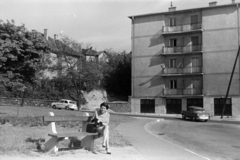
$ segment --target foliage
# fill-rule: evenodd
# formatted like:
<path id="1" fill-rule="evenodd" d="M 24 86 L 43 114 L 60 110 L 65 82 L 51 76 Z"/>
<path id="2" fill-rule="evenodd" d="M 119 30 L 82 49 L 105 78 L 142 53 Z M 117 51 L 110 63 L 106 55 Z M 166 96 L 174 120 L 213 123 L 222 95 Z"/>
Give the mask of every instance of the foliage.
<path id="1" fill-rule="evenodd" d="M 78 106 L 85 103 L 82 93 L 84 91 L 88 92 L 94 89 L 103 88 L 116 95 L 127 97 L 131 94 L 131 54 L 126 52 L 118 53 L 112 50 L 106 50 L 109 56 L 109 61 L 107 62 L 100 63 L 92 61 L 86 61 L 86 57 L 82 53 L 82 48 L 83 44 L 76 41 L 62 34 L 60 40 L 53 41 L 54 44 L 49 41 L 46 41 L 43 34 L 35 31 L 29 32 L 24 25 L 20 26 L 15 25 L 14 21 L 8 21 L 6 22 L 0 21 L 0 96 L 9 97 L 23 97 L 41 99 L 52 99 L 69 98 L 78 101 Z M 43 76 L 43 74 L 46 68 L 53 71 L 59 71 L 63 74 L 59 74 L 57 78 L 50 79 Z M 60 58 L 62 63 L 51 63 L 49 51 L 52 52 Z M 91 47 L 89 43 L 87 47 Z M 56 58 L 55 61 L 59 61 Z"/>
<path id="2" fill-rule="evenodd" d="M 126 96 L 126 97 L 130 95 L 131 95 L 131 53 L 121 52 L 123 53 L 117 54 L 111 54 L 109 61 L 110 62 L 103 67 L 103 71 L 104 77 L 102 83 L 103 87 L 107 89 L 107 91 L 111 92 L 117 95 Z"/>
<path id="3" fill-rule="evenodd" d="M 89 91 L 99 86 L 99 78 L 100 80 L 102 75 L 100 71 L 98 64 L 94 62 L 87 62 L 85 61 L 85 57 L 82 53 L 81 46 L 81 44 L 67 36 L 62 35 L 61 39 L 57 43 L 58 54 L 63 57 L 62 58 L 62 63 L 61 65 L 57 64 L 53 67 L 60 69 L 59 68 L 64 72 L 61 75 L 54 79 L 55 84 L 58 85 L 58 89 L 61 93 L 62 91 L 62 96 L 69 97 L 74 100 L 78 102 L 78 108 L 80 108 L 80 104 L 82 104 L 82 91 Z"/>
<path id="4" fill-rule="evenodd" d="M 14 92 L 19 91 L 23 91 L 27 88 L 32 86 L 37 80 L 37 75 L 45 66 L 45 62 L 44 64 L 43 57 L 47 54 L 48 47 L 47 43 L 43 35 L 36 32 L 30 32 L 26 29 L 24 25 L 20 26 L 15 25 L 13 19 L 11 22 L 9 21 L 6 22 L 0 21 L 0 77 L 0 81 L 1 87 L 5 87 L 5 92 L 9 91 Z"/>

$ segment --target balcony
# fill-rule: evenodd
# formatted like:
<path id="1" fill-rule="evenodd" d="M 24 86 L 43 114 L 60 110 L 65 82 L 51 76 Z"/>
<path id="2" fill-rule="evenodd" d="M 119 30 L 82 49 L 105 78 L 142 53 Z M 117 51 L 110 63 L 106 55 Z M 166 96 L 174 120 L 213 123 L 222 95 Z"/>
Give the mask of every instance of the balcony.
<path id="1" fill-rule="evenodd" d="M 200 45 L 194 45 L 178 46 L 173 47 L 171 46 L 163 47 L 163 53 L 162 53 L 163 55 L 178 54 L 196 53 L 202 53 L 202 45 L 198 44 Z"/>
<path id="2" fill-rule="evenodd" d="M 191 66 L 193 67 L 176 68 L 164 68 L 162 71 L 162 76 L 170 76 L 183 75 L 187 75 L 200 74 L 201 76 L 202 72 L 202 67 L 200 66 L 193 66 L 195 67 Z"/>
<path id="3" fill-rule="evenodd" d="M 164 35 L 171 34 L 179 34 L 191 32 L 202 32 L 202 23 L 196 23 L 192 24 L 188 24 L 175 26 L 163 26 L 162 30 L 162 34 Z"/>
<path id="4" fill-rule="evenodd" d="M 202 88 L 187 88 L 183 89 L 163 89 L 163 94 L 166 95 L 202 95 Z"/>

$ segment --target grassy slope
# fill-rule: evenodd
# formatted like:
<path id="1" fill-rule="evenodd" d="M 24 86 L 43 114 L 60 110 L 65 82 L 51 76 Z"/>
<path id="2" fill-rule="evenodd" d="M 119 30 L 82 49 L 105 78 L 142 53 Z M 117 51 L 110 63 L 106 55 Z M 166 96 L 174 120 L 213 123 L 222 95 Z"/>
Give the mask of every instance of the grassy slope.
<path id="1" fill-rule="evenodd" d="M 8 126 L 4 125 L 0 126 L 0 154 L 11 154 L 15 153 L 20 154 L 18 153 L 28 154 L 33 153 L 36 149 L 36 142 L 44 139 L 45 135 L 45 126 L 41 120 L 41 116 L 46 115 L 51 111 L 55 113 L 55 115 L 82 115 L 82 113 L 77 111 L 55 110 L 50 108 L 30 107 L 21 107 L 17 108 L 16 106 L 0 106 L 0 125 L 4 123 L 12 125 L 13 126 Z M 110 124 L 110 146 L 127 146 L 131 144 L 128 141 L 124 140 L 122 136 L 116 131 L 116 127 L 121 123 L 133 120 L 132 118 L 123 116 L 111 115 Z M 70 122 L 66 123 L 57 124 L 57 127 L 62 131 L 70 131 L 68 130 L 76 131 L 79 129 L 80 125 L 76 122 Z M 69 141 L 65 141 L 60 143 L 60 147 L 66 147 Z M 96 141 L 97 146 L 101 144 L 102 138 L 101 138 Z M 18 112 L 18 118 L 16 116 Z"/>

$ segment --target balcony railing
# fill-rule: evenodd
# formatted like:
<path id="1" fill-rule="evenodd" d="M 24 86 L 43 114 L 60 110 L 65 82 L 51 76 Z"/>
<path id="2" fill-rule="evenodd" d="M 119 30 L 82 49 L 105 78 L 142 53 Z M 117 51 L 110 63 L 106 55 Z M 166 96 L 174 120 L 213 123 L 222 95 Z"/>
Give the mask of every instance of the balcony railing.
<path id="1" fill-rule="evenodd" d="M 187 88 L 183 89 L 163 89 L 163 94 L 166 95 L 202 95 L 202 88 Z"/>
<path id="2" fill-rule="evenodd" d="M 200 45 L 190 45 L 182 46 L 170 47 L 172 46 L 163 47 L 163 54 L 176 54 L 196 52 L 201 52 L 202 50 L 202 45 L 198 44 Z"/>
<path id="3" fill-rule="evenodd" d="M 177 74 L 189 74 L 198 73 L 202 73 L 202 67 L 200 66 L 195 67 L 197 66 L 192 67 L 194 66 L 190 67 L 178 68 L 165 68 L 162 70 L 162 74 L 164 75 Z"/>
<path id="4" fill-rule="evenodd" d="M 163 26 L 163 28 L 162 32 L 165 33 L 173 33 L 178 32 L 176 33 L 181 32 L 185 32 L 198 30 L 202 29 L 202 23 L 195 23 L 193 24 L 189 24 L 174 26 Z"/>

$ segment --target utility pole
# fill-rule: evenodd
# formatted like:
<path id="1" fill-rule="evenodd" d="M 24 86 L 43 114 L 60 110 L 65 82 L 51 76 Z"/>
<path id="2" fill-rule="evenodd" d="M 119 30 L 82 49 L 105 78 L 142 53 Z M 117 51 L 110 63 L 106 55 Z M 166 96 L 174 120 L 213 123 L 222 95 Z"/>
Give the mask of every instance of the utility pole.
<path id="1" fill-rule="evenodd" d="M 79 48 L 79 52 L 78 63 L 78 69 L 79 83 L 79 91 L 77 92 L 81 92 L 79 94 L 78 101 L 79 106 L 77 107 L 79 107 L 78 110 L 82 109 L 81 108 L 81 96 L 82 98 L 81 93 L 82 95 L 81 89 L 82 91 L 81 78 L 81 66 L 83 70 L 82 57 L 81 58 L 82 53 L 82 49 L 80 44 Z"/>
<path id="2" fill-rule="evenodd" d="M 222 112 L 221 118 L 222 120 L 225 111 L 226 105 L 227 100 L 229 92 L 231 85 L 232 80 L 236 65 L 239 55 L 240 50 L 240 46 L 239 45 L 238 51 L 234 64 L 231 75 L 228 86 L 227 91 L 224 102 L 224 104 Z"/>

